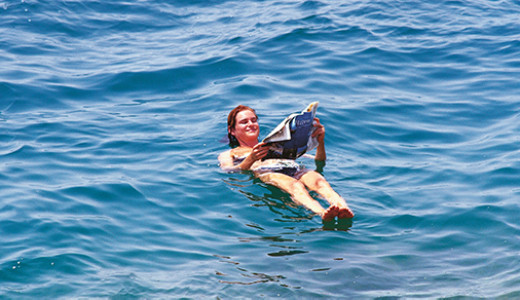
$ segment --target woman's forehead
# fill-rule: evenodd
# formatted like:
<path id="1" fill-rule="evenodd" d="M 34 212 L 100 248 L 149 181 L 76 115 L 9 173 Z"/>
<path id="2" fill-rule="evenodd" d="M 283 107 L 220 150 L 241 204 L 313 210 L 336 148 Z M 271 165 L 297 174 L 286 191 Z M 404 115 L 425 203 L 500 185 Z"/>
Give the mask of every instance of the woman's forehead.
<path id="1" fill-rule="evenodd" d="M 247 119 L 251 118 L 255 118 L 257 117 L 255 113 L 249 110 L 246 110 L 239 112 L 236 117 L 237 120 Z"/>

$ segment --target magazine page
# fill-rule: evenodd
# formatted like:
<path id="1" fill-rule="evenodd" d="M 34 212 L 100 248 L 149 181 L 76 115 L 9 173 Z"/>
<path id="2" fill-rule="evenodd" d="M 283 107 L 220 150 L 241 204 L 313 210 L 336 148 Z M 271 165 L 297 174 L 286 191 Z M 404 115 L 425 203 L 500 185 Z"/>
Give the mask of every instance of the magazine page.
<path id="1" fill-rule="evenodd" d="M 272 131 L 267 136 L 262 142 L 272 145 L 271 146 L 267 155 L 264 159 L 271 158 L 276 158 L 295 159 L 316 147 L 318 143 L 311 135 L 314 129 L 313 124 L 314 119 L 318 106 L 318 102 L 312 102 L 300 113 L 295 113 L 290 115 L 286 118 Z"/>

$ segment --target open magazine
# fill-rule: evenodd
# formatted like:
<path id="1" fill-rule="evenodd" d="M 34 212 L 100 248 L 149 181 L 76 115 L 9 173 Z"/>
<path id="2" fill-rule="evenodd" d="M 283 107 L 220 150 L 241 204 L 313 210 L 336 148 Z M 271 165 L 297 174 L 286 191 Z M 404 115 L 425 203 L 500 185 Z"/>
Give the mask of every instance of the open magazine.
<path id="1" fill-rule="evenodd" d="M 311 137 L 312 132 L 314 131 L 313 122 L 319 102 L 312 102 L 300 113 L 293 113 L 286 118 L 264 138 L 262 142 L 270 144 L 270 148 L 268 154 L 264 159 L 271 158 L 276 158 L 295 159 L 316 147 L 318 143 L 316 139 Z"/>

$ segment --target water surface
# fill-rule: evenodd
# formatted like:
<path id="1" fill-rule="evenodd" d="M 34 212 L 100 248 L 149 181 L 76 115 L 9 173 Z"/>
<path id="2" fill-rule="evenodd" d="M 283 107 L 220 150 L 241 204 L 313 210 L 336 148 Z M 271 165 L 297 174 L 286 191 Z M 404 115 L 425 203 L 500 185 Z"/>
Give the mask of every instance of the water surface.
<path id="1" fill-rule="evenodd" d="M 0 244 L 0 297 L 11 298 L 390 298 L 520 298 L 520 228 L 518 224 L 520 187 L 520 101 L 520 29 L 518 1 L 351 1 L 135 1 L 61 1 L 49 3 L 25 0 L 0 2 Z M 298 111 L 314 100 L 321 103 L 317 114 L 325 125 L 328 160 L 323 173 L 335 189 L 344 196 L 357 215 L 352 221 L 325 228 L 318 217 L 292 203 L 288 195 L 245 174 L 228 174 L 218 169 L 217 155 L 228 148 L 221 140 L 226 134 L 226 113 L 240 103 L 256 108 L 264 136 L 288 113 Z M 312 168 L 315 162 L 305 158 L 301 162 Z"/>

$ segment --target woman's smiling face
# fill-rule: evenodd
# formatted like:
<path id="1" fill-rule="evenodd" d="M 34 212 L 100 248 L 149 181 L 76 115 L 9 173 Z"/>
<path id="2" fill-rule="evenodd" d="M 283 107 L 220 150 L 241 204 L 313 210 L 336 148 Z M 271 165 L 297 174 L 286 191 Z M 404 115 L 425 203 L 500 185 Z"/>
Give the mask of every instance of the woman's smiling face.
<path id="1" fill-rule="evenodd" d="M 249 110 L 243 110 L 236 115 L 236 122 L 235 127 L 231 130 L 231 134 L 234 135 L 241 144 L 243 142 L 248 144 L 252 141 L 257 142 L 259 134 L 259 127 L 257 117 L 253 111 Z"/>

